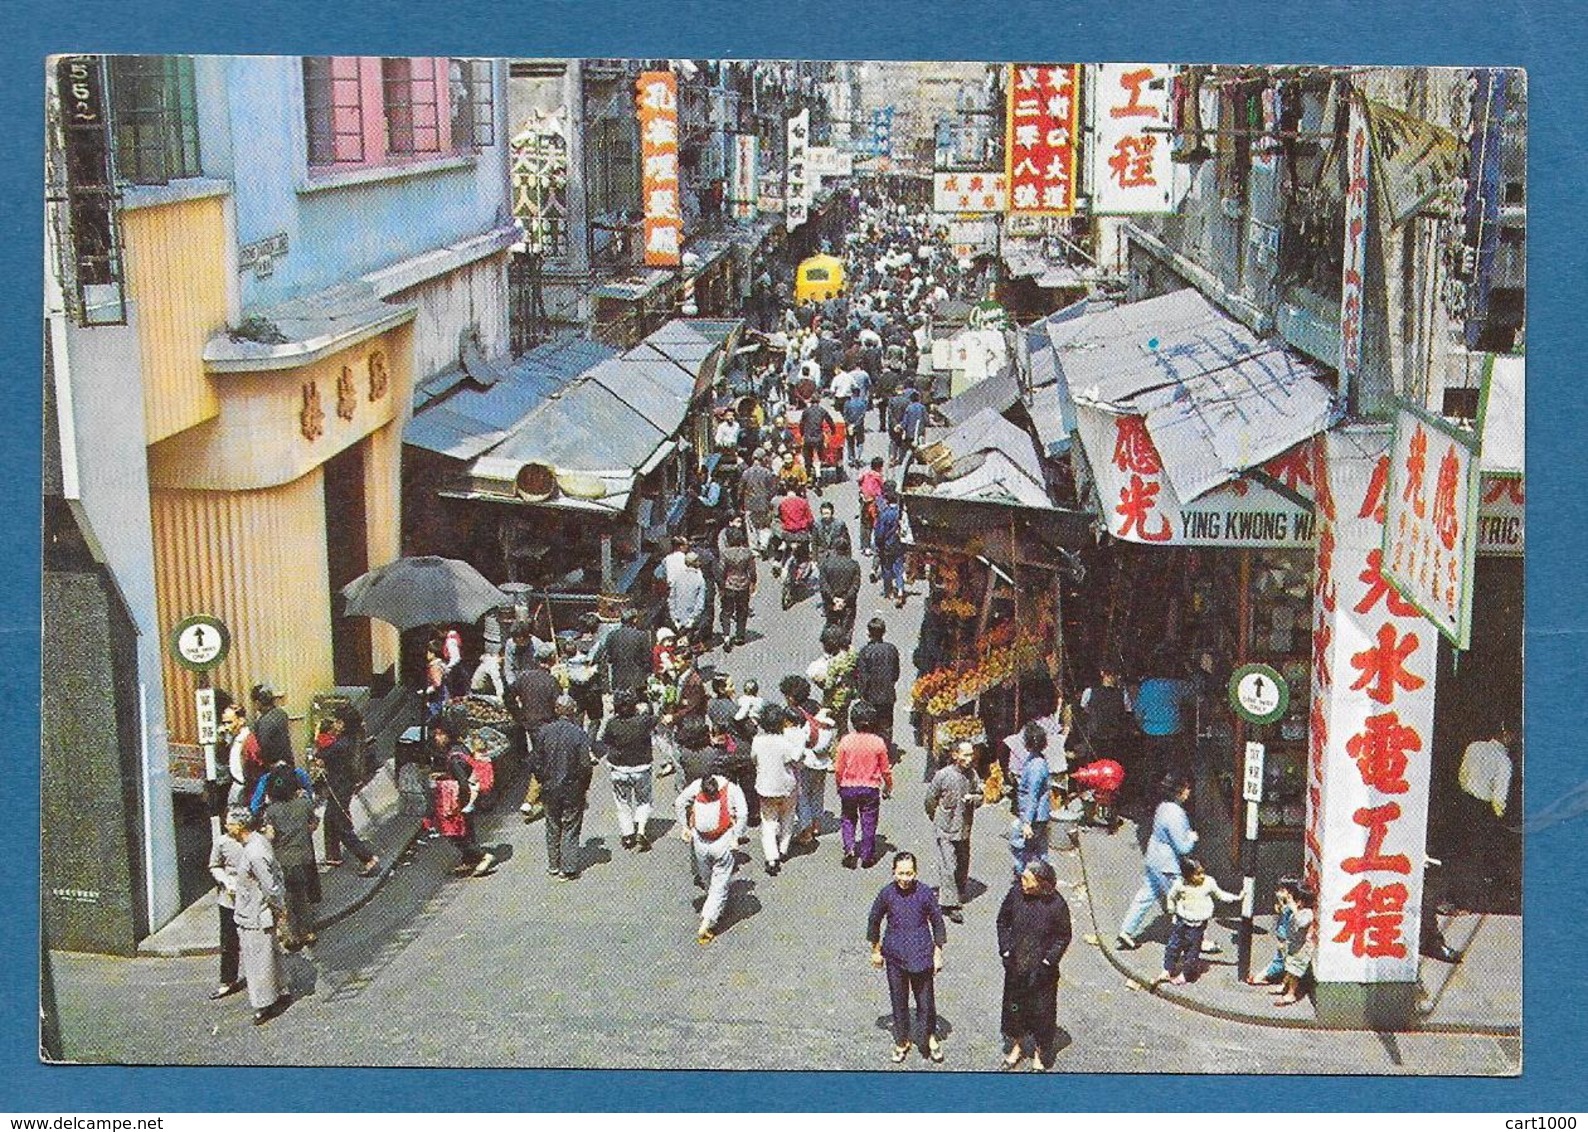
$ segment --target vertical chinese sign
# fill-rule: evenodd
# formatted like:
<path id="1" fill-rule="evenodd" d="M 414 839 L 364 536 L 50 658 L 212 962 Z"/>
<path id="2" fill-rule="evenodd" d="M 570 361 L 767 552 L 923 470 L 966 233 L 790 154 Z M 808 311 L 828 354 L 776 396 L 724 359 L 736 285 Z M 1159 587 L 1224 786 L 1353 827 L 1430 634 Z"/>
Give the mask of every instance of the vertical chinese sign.
<path id="1" fill-rule="evenodd" d="M 809 167 L 809 109 L 803 109 L 788 120 L 786 160 L 785 219 L 786 229 L 792 231 L 807 220 L 811 195 L 811 171 Z"/>
<path id="2" fill-rule="evenodd" d="M 1464 438 L 1442 423 L 1436 424 L 1403 407 L 1397 416 L 1391 453 L 1383 552 L 1385 574 L 1408 601 L 1419 609 L 1456 648 L 1466 648 L 1469 641 L 1473 575 L 1477 542 L 1481 465 L 1475 454 L 1476 438 Z"/>
<path id="3" fill-rule="evenodd" d="M 644 206 L 644 263 L 659 267 L 678 266 L 681 262 L 683 224 L 679 192 L 677 91 L 675 76 L 669 71 L 642 72 L 637 79 L 637 110 L 640 128 L 642 165 L 642 190 Z"/>
<path id="4" fill-rule="evenodd" d="M 1103 64 L 1097 67 L 1093 118 L 1092 181 L 1094 213 L 1121 215 L 1172 212 L 1173 166 L 1170 159 L 1169 136 L 1172 68 L 1164 64 Z"/>
<path id="5" fill-rule="evenodd" d="M 1358 98 L 1351 100 L 1347 138 L 1346 163 L 1348 177 L 1345 200 L 1345 221 L 1341 300 L 1339 360 L 1338 367 L 1339 387 L 1352 402 L 1361 377 L 1369 199 L 1369 132 L 1365 111 Z"/>
<path id="6" fill-rule="evenodd" d="M 1013 64 L 1009 66 L 1006 132 L 1006 181 L 1010 196 L 1009 212 L 1013 215 L 1070 215 L 1074 213 L 1079 87 L 1077 65 Z"/>
<path id="7" fill-rule="evenodd" d="M 1429 623 L 1391 586 L 1383 571 L 1383 531 L 1388 511 L 1391 437 L 1382 425 L 1332 429 L 1315 449 L 1318 529 L 1305 854 L 1308 881 L 1319 891 L 1317 976 L 1321 983 L 1412 983 L 1416 981 L 1427 828 L 1438 640 Z"/>
<path id="8" fill-rule="evenodd" d="M 732 189 L 733 212 L 736 217 L 746 218 L 755 217 L 758 192 L 758 176 L 759 138 L 753 134 L 735 135 Z"/>

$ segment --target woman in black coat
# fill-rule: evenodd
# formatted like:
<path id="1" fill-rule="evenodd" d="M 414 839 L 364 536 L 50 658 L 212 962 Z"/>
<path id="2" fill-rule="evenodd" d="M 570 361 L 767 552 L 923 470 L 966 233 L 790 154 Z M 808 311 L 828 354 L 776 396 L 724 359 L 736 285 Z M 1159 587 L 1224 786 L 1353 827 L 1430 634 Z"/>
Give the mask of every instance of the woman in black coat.
<path id="1" fill-rule="evenodd" d="M 1011 1046 L 1003 1064 L 1005 1069 L 1014 1069 L 1027 1054 L 1023 1043 L 1031 1037 L 1032 1071 L 1047 1071 L 1054 1057 L 1059 964 L 1071 940 L 1071 916 L 1064 898 L 1056 892 L 1056 873 L 1047 861 L 1037 860 L 1029 863 L 1002 903 L 997 919 L 997 939 L 1004 970 L 1001 1027 Z"/>

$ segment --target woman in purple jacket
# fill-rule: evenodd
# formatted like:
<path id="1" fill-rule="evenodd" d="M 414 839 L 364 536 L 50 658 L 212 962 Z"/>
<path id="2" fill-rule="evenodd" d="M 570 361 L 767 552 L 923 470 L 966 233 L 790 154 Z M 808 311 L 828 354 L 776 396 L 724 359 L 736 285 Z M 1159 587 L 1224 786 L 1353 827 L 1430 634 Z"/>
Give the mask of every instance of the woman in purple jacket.
<path id="1" fill-rule="evenodd" d="M 901 852 L 894 856 L 893 881 L 880 891 L 870 910 L 866 937 L 872 945 L 871 965 L 887 970 L 894 1040 L 891 1060 L 902 1063 L 910 1050 L 912 1031 L 908 1000 L 913 992 L 916 1006 L 916 1020 L 927 1036 L 926 1054 L 934 1061 L 943 1061 L 935 1007 L 934 976 L 942 967 L 946 929 L 934 890 L 917 882 L 917 863 L 913 853 Z"/>

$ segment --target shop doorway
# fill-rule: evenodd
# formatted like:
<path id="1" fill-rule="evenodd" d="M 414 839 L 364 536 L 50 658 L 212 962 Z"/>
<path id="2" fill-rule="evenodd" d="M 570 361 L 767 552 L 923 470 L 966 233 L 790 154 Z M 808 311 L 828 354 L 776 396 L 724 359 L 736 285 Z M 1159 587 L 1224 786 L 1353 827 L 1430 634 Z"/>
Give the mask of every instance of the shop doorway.
<path id="1" fill-rule="evenodd" d="M 333 675 L 338 686 L 363 686 L 370 683 L 372 672 L 372 649 L 369 622 L 365 617 L 346 617 L 341 588 L 368 570 L 368 541 L 365 485 L 366 439 L 348 448 L 324 464 L 324 502 L 327 532 L 326 547 L 331 608 Z"/>
<path id="2" fill-rule="evenodd" d="M 1511 914 L 1520 913 L 1521 890 L 1524 747 L 1522 723 L 1523 683 L 1523 558 L 1483 556 L 1477 558 L 1470 649 L 1459 653 L 1441 639 L 1437 685 L 1430 809 L 1430 854 L 1444 862 L 1439 882 L 1455 904 L 1473 911 Z M 1459 786 L 1460 766 L 1468 744 L 1491 737 L 1502 722 L 1515 736 L 1508 749 L 1512 767 L 1504 816 L 1494 818 L 1472 805 Z"/>

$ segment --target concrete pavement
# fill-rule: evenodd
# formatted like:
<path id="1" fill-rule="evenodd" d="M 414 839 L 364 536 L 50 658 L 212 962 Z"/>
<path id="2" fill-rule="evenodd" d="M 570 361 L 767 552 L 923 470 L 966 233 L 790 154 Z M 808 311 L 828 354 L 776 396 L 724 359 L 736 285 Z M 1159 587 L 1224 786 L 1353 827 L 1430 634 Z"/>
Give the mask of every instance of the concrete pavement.
<path id="1" fill-rule="evenodd" d="M 131 1063 L 992 1071 L 1001 1060 L 1000 983 L 993 918 L 1010 881 L 1006 811 L 986 810 L 974 825 L 972 875 L 977 883 L 962 925 L 952 925 L 937 994 L 947 1058 L 939 1067 L 914 1054 L 900 1067 L 889 1062 L 885 979 L 868 965 L 864 917 L 887 869 L 844 871 L 832 816 L 816 849 L 792 859 L 775 879 L 761 872 L 758 841 L 747 844 L 727 924 L 716 942 L 703 949 L 694 942 L 698 893 L 671 819 L 676 777 L 657 782 L 654 851 L 643 855 L 619 848 L 610 788 L 598 770 L 585 821 L 585 873 L 574 883 L 546 877 L 543 824 L 524 825 L 506 803 L 481 821 L 482 840 L 496 847 L 503 865 L 488 879 L 454 879 L 455 851 L 445 842 L 417 844 L 398 858 L 380 895 L 322 933 L 318 947 L 288 958 L 297 1001 L 269 1026 L 252 1027 L 244 995 L 210 1003 L 214 958 L 121 959 L 56 952 L 52 964 L 64 1052 L 73 1061 Z M 1060 989 L 1061 1072 L 1224 1072 L 1508 1074 L 1518 1072 L 1519 1042 L 1486 1036 L 1413 1034 L 1386 1040 L 1371 1034 L 1272 1030 L 1199 1014 L 1144 992 L 1080 937 L 1088 930 L 1091 897 L 1077 852 L 1053 854 L 1077 929 Z M 748 646 L 712 659 L 737 679 L 755 674 L 766 692 L 816 656 L 821 616 L 813 597 L 784 613 L 764 578 Z M 921 752 L 911 748 L 898 771 L 895 794 L 884 803 L 880 831 L 889 846 L 925 850 L 931 833 L 922 808 Z M 922 608 L 919 594 L 898 611 L 868 582 L 859 620 L 878 610 L 907 661 L 899 695 L 908 700 L 908 657 Z M 827 492 L 853 524 L 853 486 Z M 903 701 L 895 735 L 908 740 Z"/>

